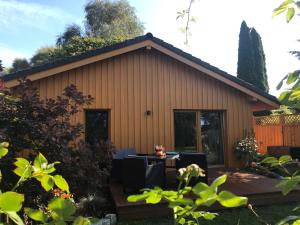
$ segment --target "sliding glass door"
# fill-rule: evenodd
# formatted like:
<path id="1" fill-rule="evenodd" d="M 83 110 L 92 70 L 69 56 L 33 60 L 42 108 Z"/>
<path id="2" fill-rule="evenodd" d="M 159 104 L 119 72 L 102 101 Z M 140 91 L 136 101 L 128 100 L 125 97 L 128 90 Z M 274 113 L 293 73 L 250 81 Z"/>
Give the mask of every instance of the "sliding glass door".
<path id="1" fill-rule="evenodd" d="M 224 153 L 223 130 L 223 113 L 218 111 L 201 111 L 200 114 L 201 139 L 202 146 L 201 150 L 207 154 L 207 159 L 209 164 L 212 165 L 223 165 L 224 163 Z"/>
<path id="2" fill-rule="evenodd" d="M 209 165 L 224 165 L 224 130 L 223 111 L 175 111 L 174 114 L 175 140 L 175 145 L 176 151 L 190 151 L 206 152 Z"/>

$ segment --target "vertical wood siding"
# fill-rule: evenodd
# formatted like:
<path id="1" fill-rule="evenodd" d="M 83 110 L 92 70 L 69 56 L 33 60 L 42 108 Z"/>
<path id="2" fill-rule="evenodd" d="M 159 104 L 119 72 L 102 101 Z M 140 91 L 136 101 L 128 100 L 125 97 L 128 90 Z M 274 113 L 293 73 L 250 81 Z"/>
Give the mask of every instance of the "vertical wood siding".
<path id="1" fill-rule="evenodd" d="M 116 148 L 134 147 L 141 153 L 152 153 L 154 144 L 164 144 L 167 149 L 174 149 L 174 132 L 173 113 L 174 109 L 197 110 L 224 110 L 225 120 L 225 165 L 231 167 L 238 165 L 233 154 L 233 146 L 237 139 L 241 137 L 244 129 L 252 128 L 252 112 L 246 95 L 188 66 L 152 49 L 151 51 L 139 50 L 65 72 L 50 77 L 35 81 L 40 90 L 41 96 L 50 98 L 61 94 L 65 86 L 73 83 L 85 94 L 91 94 L 96 100 L 87 108 L 94 109 L 110 109 L 110 137 Z M 84 113 L 79 113 L 72 119 L 73 123 L 84 123 Z M 146 110 L 151 110 L 151 116 L 145 116 Z"/>

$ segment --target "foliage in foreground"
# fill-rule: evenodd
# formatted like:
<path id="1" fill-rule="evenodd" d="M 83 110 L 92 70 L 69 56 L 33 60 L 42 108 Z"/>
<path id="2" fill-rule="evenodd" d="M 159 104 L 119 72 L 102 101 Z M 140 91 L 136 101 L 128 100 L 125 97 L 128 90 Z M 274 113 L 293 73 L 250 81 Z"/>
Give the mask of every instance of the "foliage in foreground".
<path id="1" fill-rule="evenodd" d="M 284 204 L 268 206 L 264 206 L 255 208 L 256 213 L 259 215 L 262 220 L 258 220 L 256 216 L 249 209 L 245 208 L 241 208 L 227 209 L 221 212 L 214 220 L 210 220 L 202 221 L 200 225 L 268 225 L 272 225 L 276 224 L 279 220 L 292 211 L 300 203 L 290 203 L 288 204 Z M 141 220 L 119 221 L 118 225 L 172 225 L 174 224 L 171 218 L 149 218 Z M 266 220 L 268 222 L 262 222 Z"/>
<path id="2" fill-rule="evenodd" d="M 128 196 L 128 202 L 146 201 L 149 204 L 156 204 L 164 200 L 169 203 L 169 208 L 173 209 L 174 220 L 175 224 L 200 224 L 200 219 L 213 220 L 218 214 L 201 210 L 199 207 L 208 207 L 217 202 L 226 207 L 239 207 L 247 204 L 248 198 L 237 196 L 230 192 L 224 190 L 220 192 L 218 190 L 219 186 L 226 182 L 227 176 L 225 175 L 221 176 L 214 180 L 212 184 L 210 185 L 200 182 L 193 187 L 189 186 L 190 180 L 204 175 L 204 171 L 197 165 L 193 164 L 185 168 L 180 169 L 178 177 L 179 183 L 177 191 L 169 190 L 163 190 L 157 186 L 153 189 L 145 189 L 142 194 Z M 196 196 L 195 200 L 191 199 L 191 194 Z"/>
<path id="3" fill-rule="evenodd" d="M 261 164 L 262 164 L 271 168 L 278 168 L 284 175 L 282 179 L 278 184 L 277 187 L 281 189 L 283 195 L 287 195 L 289 193 L 293 190 L 297 188 L 300 182 L 300 170 L 292 171 L 289 170 L 287 166 L 293 162 L 292 158 L 288 155 L 283 155 L 285 156 L 282 156 L 278 159 L 274 157 L 268 157 L 263 160 L 262 160 Z M 295 225 L 300 224 L 300 214 L 296 214 L 288 216 L 277 223 L 277 225 L 286 225 L 290 224 Z M 299 208 L 299 206 L 293 210 L 296 213 Z"/>
<path id="4" fill-rule="evenodd" d="M 89 218 L 79 217 L 75 217 L 74 215 L 76 208 L 74 202 L 69 198 L 65 198 L 55 197 L 50 201 L 45 209 L 23 208 L 23 203 L 25 199 L 25 195 L 17 192 L 17 190 L 21 184 L 26 183 L 34 179 L 38 181 L 45 191 L 49 191 L 55 187 L 56 187 L 69 194 L 69 186 L 65 179 L 60 175 L 54 175 L 55 170 L 55 165 L 60 163 L 59 162 L 49 163 L 47 159 L 40 152 L 35 158 L 33 162 L 31 162 L 23 158 L 16 158 L 14 163 L 15 167 L 14 172 L 19 178 L 16 184 L 10 190 L 6 191 L 1 186 L 0 193 L 0 222 L 1 222 L 1 214 L 5 215 L 5 223 L 0 223 L 6 225 L 13 223 L 19 225 L 24 225 L 24 220 L 18 215 L 23 210 L 27 216 L 40 224 L 55 225 L 65 225 L 73 221 L 72 225 L 91 224 L 91 220 Z M 6 142 L 0 143 L 0 159 L 7 155 L 9 151 L 8 148 L 9 144 Z"/>

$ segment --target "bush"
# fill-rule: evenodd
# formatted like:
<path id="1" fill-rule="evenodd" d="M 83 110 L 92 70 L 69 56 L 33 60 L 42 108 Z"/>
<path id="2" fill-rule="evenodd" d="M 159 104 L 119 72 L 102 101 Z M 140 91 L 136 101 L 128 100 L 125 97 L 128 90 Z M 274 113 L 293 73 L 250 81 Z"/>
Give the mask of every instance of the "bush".
<path id="1" fill-rule="evenodd" d="M 70 124 L 71 118 L 83 108 L 81 107 L 91 104 L 93 98 L 90 96 L 85 96 L 77 90 L 76 86 L 72 85 L 65 88 L 62 95 L 52 99 L 40 99 L 39 93 L 30 80 L 20 80 L 20 85 L 13 90 L 4 90 L 0 91 L 0 141 L 6 140 L 11 143 L 11 150 L 5 160 L 0 166 L 5 171 L 4 175 L 6 179 L 4 184 L 7 188 L 18 179 L 14 174 L 10 172 L 13 158 L 17 156 L 26 154 L 27 159 L 32 160 L 40 151 L 48 159 L 52 161 L 60 161 L 63 163 L 57 166 L 57 171 L 67 179 L 71 185 L 71 190 L 76 199 L 87 195 L 102 187 L 106 184 L 110 169 L 112 146 L 110 142 L 102 142 L 92 146 L 87 145 L 82 142 L 73 142 L 82 135 L 83 128 L 82 124 Z M 36 204 L 36 201 L 45 202 L 48 200 L 49 196 L 42 191 L 37 183 L 32 182 L 24 188 L 24 192 L 28 193 L 33 198 L 27 200 L 29 205 Z"/>
<path id="2" fill-rule="evenodd" d="M 253 132 L 245 132 L 243 139 L 239 140 L 236 144 L 234 151 L 237 158 L 245 162 L 245 166 L 247 167 L 251 166 L 251 163 L 255 161 L 259 158 L 258 149 L 257 143 Z"/>

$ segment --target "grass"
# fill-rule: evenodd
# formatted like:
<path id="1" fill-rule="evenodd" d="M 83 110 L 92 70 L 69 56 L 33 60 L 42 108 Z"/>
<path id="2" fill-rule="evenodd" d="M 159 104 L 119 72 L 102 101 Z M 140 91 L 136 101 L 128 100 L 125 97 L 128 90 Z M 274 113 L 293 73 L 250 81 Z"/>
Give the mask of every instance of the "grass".
<path id="1" fill-rule="evenodd" d="M 289 215 L 296 214 L 292 210 L 300 204 L 300 203 L 291 203 L 289 204 L 283 204 L 275 206 L 271 206 L 255 208 L 253 209 L 260 215 L 260 219 L 257 219 L 255 215 L 247 208 L 227 210 L 219 213 L 219 216 L 212 221 L 201 221 L 201 225 L 264 225 L 269 224 L 273 225 L 280 220 Z M 142 220 L 132 221 L 126 221 L 118 223 L 120 225 L 173 225 L 173 220 L 165 218 L 159 219 L 155 218 L 155 219 Z M 264 224 L 262 221 L 268 222 Z"/>

